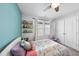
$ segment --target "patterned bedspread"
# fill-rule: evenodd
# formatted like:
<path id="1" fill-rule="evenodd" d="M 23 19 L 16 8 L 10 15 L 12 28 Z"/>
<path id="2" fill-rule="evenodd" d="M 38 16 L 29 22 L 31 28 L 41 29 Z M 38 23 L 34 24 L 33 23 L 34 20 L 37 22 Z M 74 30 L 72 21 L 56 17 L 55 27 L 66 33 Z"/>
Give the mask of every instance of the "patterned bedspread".
<path id="1" fill-rule="evenodd" d="M 36 46 L 35 50 L 37 51 L 39 57 L 40 56 L 69 56 L 70 54 L 70 50 L 66 47 L 60 44 L 53 41 L 49 39 L 45 39 L 43 40 L 38 40 L 34 42 Z"/>

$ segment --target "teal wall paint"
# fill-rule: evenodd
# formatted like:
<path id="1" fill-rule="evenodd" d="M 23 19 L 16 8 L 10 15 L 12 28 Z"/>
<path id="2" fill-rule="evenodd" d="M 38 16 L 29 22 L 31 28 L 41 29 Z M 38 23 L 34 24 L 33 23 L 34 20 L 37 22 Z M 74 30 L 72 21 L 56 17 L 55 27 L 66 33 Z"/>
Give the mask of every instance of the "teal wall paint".
<path id="1" fill-rule="evenodd" d="M 22 17 L 21 19 L 21 14 L 19 9 L 17 5 L 18 4 L 12 3 L 5 3 L 7 4 L 3 3 L 5 4 L 0 3 L 0 49 L 1 49 L 10 42 L 17 37 L 21 36 L 21 21 Z"/>

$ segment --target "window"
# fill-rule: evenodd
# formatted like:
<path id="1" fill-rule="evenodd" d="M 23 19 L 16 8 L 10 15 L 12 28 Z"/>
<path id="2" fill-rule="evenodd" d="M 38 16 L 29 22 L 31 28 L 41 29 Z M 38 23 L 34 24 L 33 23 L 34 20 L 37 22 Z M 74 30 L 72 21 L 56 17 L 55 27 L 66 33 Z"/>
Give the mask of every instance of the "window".
<path id="1" fill-rule="evenodd" d="M 37 35 L 39 36 L 43 36 L 44 34 L 44 22 L 42 20 L 38 20 L 37 27 Z"/>
<path id="2" fill-rule="evenodd" d="M 46 20 L 37 20 L 37 35 L 38 37 L 48 35 L 50 34 L 50 22 Z"/>
<path id="3" fill-rule="evenodd" d="M 50 34 L 50 22 L 48 21 L 44 21 L 44 23 L 45 27 L 44 25 L 45 31 L 44 29 L 45 33 L 43 34 L 48 35 Z"/>

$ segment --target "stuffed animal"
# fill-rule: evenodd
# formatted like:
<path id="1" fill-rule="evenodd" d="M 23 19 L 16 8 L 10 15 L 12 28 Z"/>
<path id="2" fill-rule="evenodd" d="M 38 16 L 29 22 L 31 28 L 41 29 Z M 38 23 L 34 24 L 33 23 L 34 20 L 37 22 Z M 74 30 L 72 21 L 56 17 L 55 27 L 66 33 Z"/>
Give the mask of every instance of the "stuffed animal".
<path id="1" fill-rule="evenodd" d="M 31 50 L 32 48 L 31 44 L 30 43 L 30 42 L 23 40 L 21 42 L 21 46 L 26 50 Z"/>

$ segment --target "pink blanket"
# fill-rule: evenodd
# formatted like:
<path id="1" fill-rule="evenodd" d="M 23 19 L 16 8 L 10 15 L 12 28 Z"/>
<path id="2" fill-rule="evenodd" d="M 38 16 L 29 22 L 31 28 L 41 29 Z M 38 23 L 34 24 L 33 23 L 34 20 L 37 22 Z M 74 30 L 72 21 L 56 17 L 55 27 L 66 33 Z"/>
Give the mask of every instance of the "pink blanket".
<path id="1" fill-rule="evenodd" d="M 26 52 L 26 56 L 37 56 L 37 52 L 35 50 L 31 50 Z"/>

